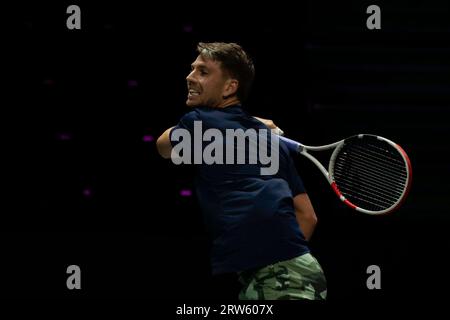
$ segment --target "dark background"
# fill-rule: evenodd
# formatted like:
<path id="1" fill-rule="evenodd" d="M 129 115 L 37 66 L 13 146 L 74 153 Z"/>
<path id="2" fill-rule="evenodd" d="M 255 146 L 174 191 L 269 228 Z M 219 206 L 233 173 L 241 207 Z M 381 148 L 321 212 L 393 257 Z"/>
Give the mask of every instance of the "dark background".
<path id="1" fill-rule="evenodd" d="M 156 155 L 155 139 L 187 112 L 185 78 L 196 55 L 195 48 L 198 41 L 227 41 L 240 43 L 253 58 L 256 66 L 256 80 L 246 108 L 254 115 L 272 119 L 292 138 L 309 145 L 327 144 L 357 133 L 371 133 L 384 136 L 400 144 L 410 156 L 413 168 L 413 185 L 405 204 L 392 216 L 373 217 L 353 212 L 338 200 L 319 171 L 310 161 L 299 157 L 296 162 L 320 220 L 311 242 L 312 251 L 324 268 L 328 281 L 329 301 L 395 301 L 404 299 L 435 300 L 446 297 L 448 285 L 449 219 L 448 190 L 449 169 L 448 150 L 450 103 L 450 22 L 447 2 L 422 2 L 400 1 L 393 3 L 358 1 L 335 4 L 313 1 L 295 3 L 245 4 L 237 2 L 180 4 L 172 2 L 145 5 L 134 2 L 92 4 L 84 1 L 24 5 L 9 12 L 14 18 L 8 64 L 12 70 L 13 98 L 3 110 L 2 137 L 4 141 L 1 237 L 2 241 L 1 294 L 7 297 L 49 298 L 145 298 L 184 301 L 235 300 L 238 288 L 234 275 L 211 278 L 208 257 L 208 246 L 201 216 L 195 196 L 183 197 L 179 191 L 193 188 L 193 168 L 176 166 Z M 82 273 L 82 290 L 73 292 L 66 288 L 66 268 L 72 264 L 80 265 Z M 371 3 L 381 6 L 381 30 L 368 30 L 366 9 Z M 81 7 L 81 30 L 68 30 L 66 9 L 72 3 Z M 373 263 L 381 268 L 381 290 L 368 290 L 366 268 Z"/>

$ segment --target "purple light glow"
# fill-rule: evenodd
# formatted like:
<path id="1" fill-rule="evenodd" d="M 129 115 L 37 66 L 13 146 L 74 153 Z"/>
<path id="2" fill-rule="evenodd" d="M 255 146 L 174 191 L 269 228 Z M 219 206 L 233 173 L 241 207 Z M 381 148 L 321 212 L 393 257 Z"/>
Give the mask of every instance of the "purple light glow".
<path id="1" fill-rule="evenodd" d="M 154 141 L 154 137 L 151 135 L 144 135 L 142 139 L 144 142 L 150 142 Z"/>
<path id="2" fill-rule="evenodd" d="M 138 86 L 138 82 L 135 80 L 128 80 L 128 87 L 136 87 Z"/>
<path id="3" fill-rule="evenodd" d="M 51 86 L 55 84 L 54 80 L 50 79 L 45 79 L 44 81 L 43 79 L 43 84 L 46 86 Z"/>
<path id="4" fill-rule="evenodd" d="M 83 191 L 83 195 L 86 197 L 91 197 L 92 195 L 92 190 L 89 188 L 85 188 Z"/>
<path id="5" fill-rule="evenodd" d="M 192 196 L 192 191 L 188 189 L 182 189 L 180 192 L 180 196 L 184 197 L 188 197 Z"/>
<path id="6" fill-rule="evenodd" d="M 63 141 L 70 140 L 72 139 L 72 135 L 69 133 L 61 133 L 57 134 L 57 139 Z"/>
<path id="7" fill-rule="evenodd" d="M 191 25 L 187 24 L 189 25 L 184 25 L 183 28 L 183 32 L 187 33 L 191 33 L 193 30 L 193 29 L 192 25 Z"/>

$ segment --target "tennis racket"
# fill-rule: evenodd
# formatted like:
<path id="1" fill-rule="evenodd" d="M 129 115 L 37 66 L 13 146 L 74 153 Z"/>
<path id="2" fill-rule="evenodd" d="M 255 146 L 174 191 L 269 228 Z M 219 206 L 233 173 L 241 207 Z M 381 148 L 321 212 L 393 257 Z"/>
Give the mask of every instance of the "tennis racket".
<path id="1" fill-rule="evenodd" d="M 291 151 L 297 152 L 311 160 L 322 172 L 341 201 L 351 208 L 363 213 L 375 215 L 390 213 L 398 208 L 407 196 L 412 180 L 412 170 L 409 158 L 405 151 L 397 144 L 385 138 L 369 134 L 359 134 L 328 145 L 320 146 L 307 146 L 285 137 L 279 137 Z M 320 151 L 334 149 L 329 160 L 328 170 L 314 157 L 308 151 Z"/>

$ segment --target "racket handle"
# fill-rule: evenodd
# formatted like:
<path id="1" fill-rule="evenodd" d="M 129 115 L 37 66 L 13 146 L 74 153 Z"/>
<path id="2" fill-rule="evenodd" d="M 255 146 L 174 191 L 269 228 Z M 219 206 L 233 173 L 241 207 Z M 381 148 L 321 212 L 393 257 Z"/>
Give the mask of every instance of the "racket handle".
<path id="1" fill-rule="evenodd" d="M 290 151 L 293 152 L 297 153 L 301 152 L 302 148 L 302 145 L 299 143 L 295 141 L 285 137 L 281 136 L 280 135 L 279 139 L 284 142 Z"/>

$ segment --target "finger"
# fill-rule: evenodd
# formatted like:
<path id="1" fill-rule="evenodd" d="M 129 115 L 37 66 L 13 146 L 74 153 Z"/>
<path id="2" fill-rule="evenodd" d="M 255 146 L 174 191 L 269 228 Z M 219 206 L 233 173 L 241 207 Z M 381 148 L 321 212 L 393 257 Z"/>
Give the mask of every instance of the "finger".
<path id="1" fill-rule="evenodd" d="M 282 130 L 278 127 L 274 128 L 276 129 L 272 129 L 272 132 L 275 134 L 282 136 L 284 135 L 284 131 Z"/>

